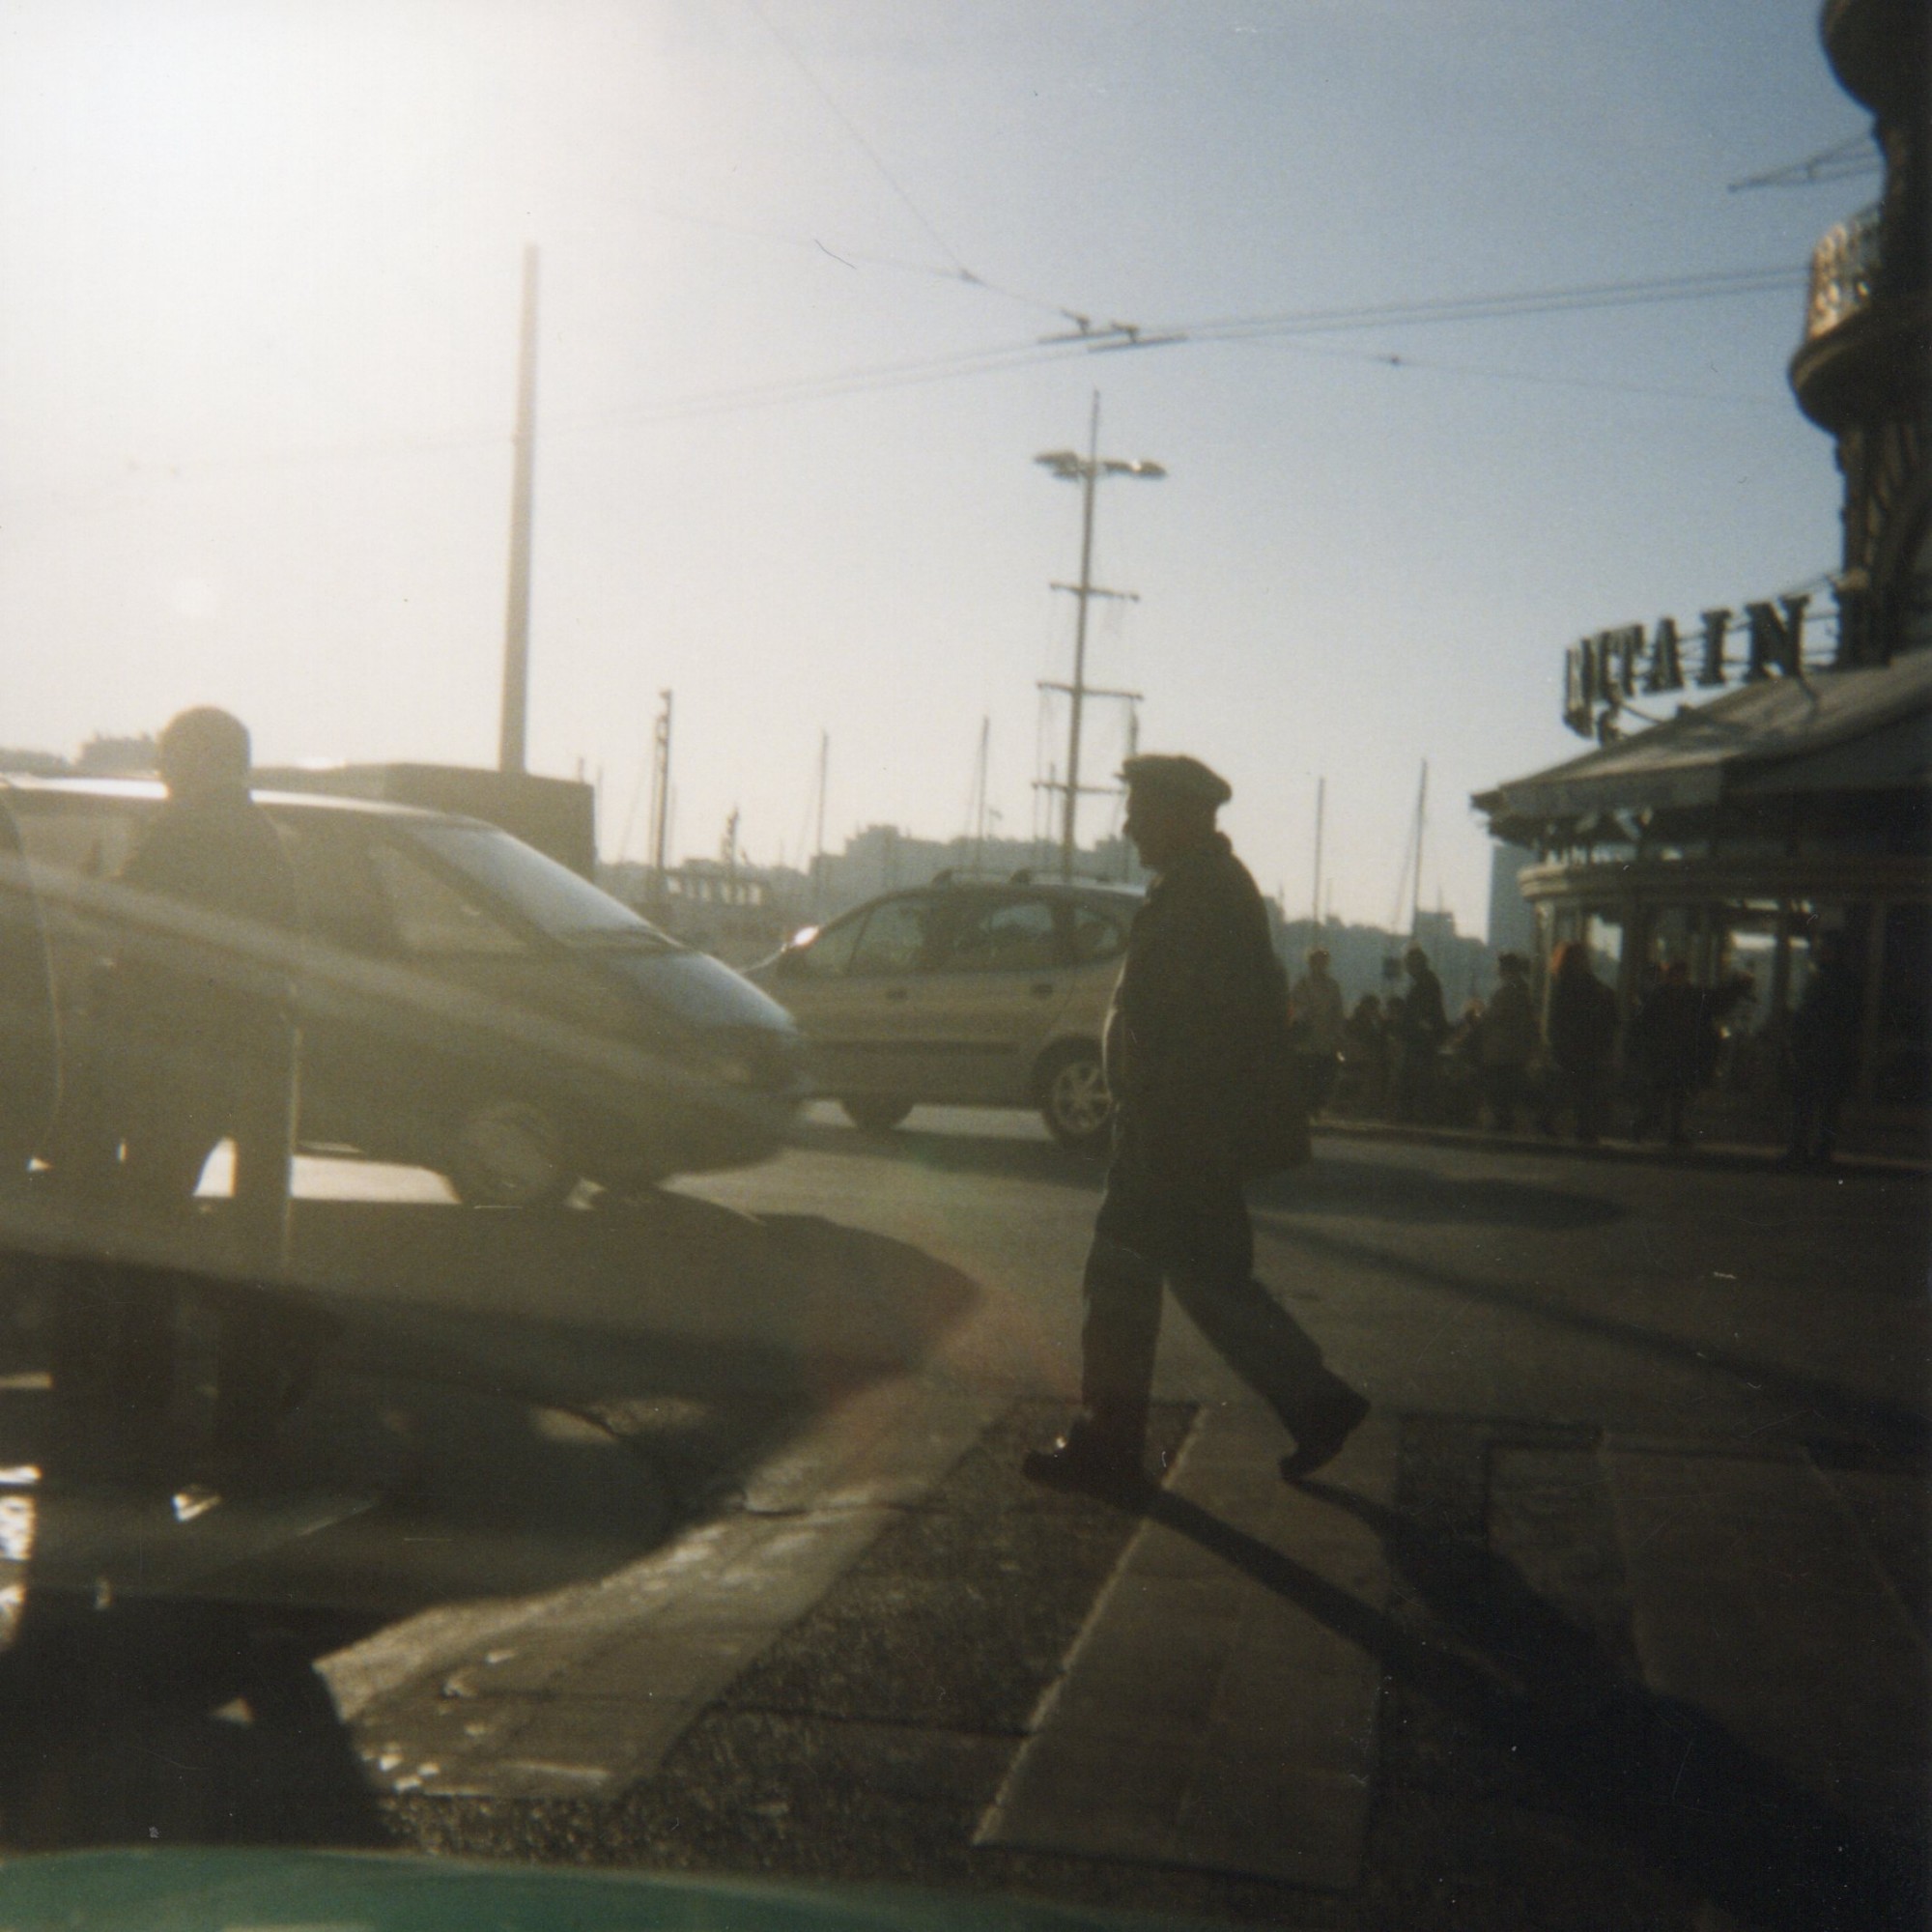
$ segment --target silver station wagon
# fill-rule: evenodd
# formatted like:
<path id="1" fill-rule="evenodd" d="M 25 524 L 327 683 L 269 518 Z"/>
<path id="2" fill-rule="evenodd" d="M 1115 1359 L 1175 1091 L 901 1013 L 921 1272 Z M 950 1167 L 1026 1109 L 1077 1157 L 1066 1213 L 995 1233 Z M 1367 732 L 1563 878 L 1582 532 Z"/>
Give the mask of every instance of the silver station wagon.
<path id="1" fill-rule="evenodd" d="M 805 1035 L 815 1091 L 838 1097 L 857 1125 L 880 1132 L 895 1126 L 917 1103 L 1038 1108 L 1050 1132 L 1064 1145 L 1092 1150 L 1104 1144 L 1112 1116 L 1101 1061 L 1101 1032 L 1139 892 L 1092 884 L 1036 883 L 1022 875 L 1005 884 L 941 879 L 928 888 L 887 895 L 802 934 L 752 973 L 791 1011 Z"/>

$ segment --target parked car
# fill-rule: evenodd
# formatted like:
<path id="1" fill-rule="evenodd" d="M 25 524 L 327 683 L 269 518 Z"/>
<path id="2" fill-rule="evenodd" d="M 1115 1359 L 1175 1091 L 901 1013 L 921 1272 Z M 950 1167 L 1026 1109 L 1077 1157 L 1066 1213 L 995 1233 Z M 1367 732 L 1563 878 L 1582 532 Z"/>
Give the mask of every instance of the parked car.
<path id="1" fill-rule="evenodd" d="M 1105 1143 L 1112 1118 L 1100 1053 L 1105 1015 L 1139 893 L 1097 885 L 1034 883 L 1023 878 L 1000 885 L 942 879 L 927 889 L 889 894 L 797 937 L 751 975 L 784 1003 L 807 1037 L 814 1090 L 838 1097 L 857 1125 L 878 1132 L 895 1126 L 917 1102 L 1038 1108 L 1051 1134 L 1065 1146 L 1093 1149 Z"/>
<path id="2" fill-rule="evenodd" d="M 804 1090 L 803 1042 L 785 1010 L 732 970 L 683 946 L 564 867 L 481 821 L 380 802 L 258 792 L 292 858 L 304 921 L 299 942 L 184 929 L 181 913 L 111 884 L 162 794 L 154 783 L 18 779 L 3 787 L 44 912 L 66 1065 L 87 1050 L 90 991 L 103 958 L 129 942 L 190 949 L 199 971 L 222 972 L 221 954 L 282 948 L 301 1032 L 298 1145 L 439 1170 L 468 1203 L 529 1207 L 564 1199 L 582 1178 L 630 1189 L 676 1173 L 743 1166 L 775 1152 Z"/>

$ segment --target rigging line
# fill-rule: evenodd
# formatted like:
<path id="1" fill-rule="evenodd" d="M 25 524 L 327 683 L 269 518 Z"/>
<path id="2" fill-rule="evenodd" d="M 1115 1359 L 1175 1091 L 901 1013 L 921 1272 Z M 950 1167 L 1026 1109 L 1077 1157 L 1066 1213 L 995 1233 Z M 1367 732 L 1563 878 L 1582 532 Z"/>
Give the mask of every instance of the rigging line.
<path id="1" fill-rule="evenodd" d="M 1785 412 L 1791 408 L 1788 397 L 1732 392 L 1716 392 L 1662 385 L 1621 383 L 1615 381 L 1440 361 L 1400 354 L 1320 347 L 1293 338 L 1247 336 L 1229 339 L 1233 346 L 1347 360 L 1393 368 L 1616 393 L 1773 408 Z"/>
<path id="2" fill-rule="evenodd" d="M 1491 319 L 1515 315 L 1695 299 L 1804 286 L 1805 270 L 1779 264 L 1773 267 L 1489 295 L 1208 319 L 1172 325 L 1198 341 L 1244 334 L 1342 329 L 1399 323 Z"/>
<path id="3" fill-rule="evenodd" d="M 943 255 L 949 259 L 959 279 L 975 284 L 980 280 L 946 241 L 891 171 L 875 148 L 868 141 L 785 35 L 781 31 L 759 0 L 743 0 L 881 177 Z"/>

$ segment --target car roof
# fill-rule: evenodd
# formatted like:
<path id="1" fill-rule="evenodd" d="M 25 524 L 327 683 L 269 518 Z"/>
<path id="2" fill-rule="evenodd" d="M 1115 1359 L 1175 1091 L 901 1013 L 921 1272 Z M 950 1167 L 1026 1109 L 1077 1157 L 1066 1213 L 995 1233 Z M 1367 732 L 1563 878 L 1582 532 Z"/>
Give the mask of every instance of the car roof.
<path id="1" fill-rule="evenodd" d="M 864 900 L 832 917 L 840 918 L 890 901 L 932 895 L 955 899 L 1021 895 L 1070 902 L 1100 903 L 1124 912 L 1138 905 L 1145 895 L 1142 888 L 1098 881 L 1032 880 L 989 877 L 953 878 L 895 889 Z"/>
<path id="2" fill-rule="evenodd" d="M 317 792 L 283 792 L 255 788 L 250 792 L 254 802 L 275 811 L 342 813 L 398 822 L 426 822 L 463 825 L 487 830 L 496 829 L 477 818 L 390 802 Z M 140 804 L 159 804 L 167 795 L 159 780 L 51 777 L 0 773 L 0 793 L 18 799 L 39 795 L 86 798 Z"/>

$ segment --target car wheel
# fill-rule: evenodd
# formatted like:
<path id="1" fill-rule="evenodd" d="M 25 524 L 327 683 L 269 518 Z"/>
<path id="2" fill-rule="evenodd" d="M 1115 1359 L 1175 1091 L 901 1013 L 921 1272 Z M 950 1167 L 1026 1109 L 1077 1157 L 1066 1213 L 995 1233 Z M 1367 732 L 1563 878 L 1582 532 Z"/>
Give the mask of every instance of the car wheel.
<path id="1" fill-rule="evenodd" d="M 906 1119 L 914 1104 L 913 1100 L 892 1096 L 852 1096 L 841 1098 L 839 1104 L 856 1125 L 864 1131 L 874 1133 L 888 1132 L 899 1125 Z"/>
<path id="2" fill-rule="evenodd" d="M 1098 1046 L 1083 1041 L 1061 1050 L 1045 1063 L 1040 1082 L 1042 1119 L 1053 1138 L 1065 1148 L 1089 1151 L 1101 1150 L 1107 1145 L 1114 1112 Z"/>
<path id="3" fill-rule="evenodd" d="M 465 1205 L 528 1208 L 558 1205 L 570 1196 L 580 1177 L 568 1157 L 561 1132 L 546 1113 L 527 1102 L 498 1098 L 474 1105 L 458 1123 L 447 1177 Z"/>

